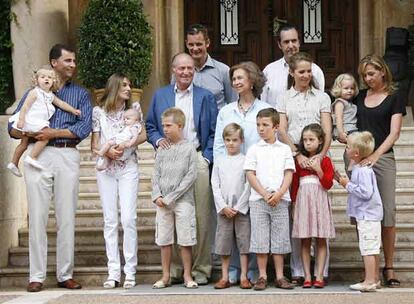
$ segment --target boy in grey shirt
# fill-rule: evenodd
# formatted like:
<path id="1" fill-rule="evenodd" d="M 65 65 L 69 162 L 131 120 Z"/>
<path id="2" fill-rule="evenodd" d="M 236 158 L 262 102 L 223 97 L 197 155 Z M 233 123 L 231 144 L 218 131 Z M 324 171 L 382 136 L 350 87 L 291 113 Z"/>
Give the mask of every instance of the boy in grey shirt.
<path id="1" fill-rule="evenodd" d="M 156 226 L 155 241 L 157 245 L 161 247 L 161 256 L 163 275 L 161 279 L 154 283 L 153 288 L 155 289 L 164 288 L 170 286 L 170 270 L 172 246 L 174 243 L 174 222 L 175 224 L 177 239 L 177 244 L 180 245 L 184 272 L 184 286 L 187 288 L 198 288 L 197 284 L 193 279 L 191 274 L 192 262 L 192 248 L 196 243 L 196 225 L 194 197 L 193 192 L 194 185 L 197 175 L 196 151 L 193 144 L 183 139 L 183 135 L 182 131 L 185 124 L 185 115 L 179 108 L 169 108 L 162 115 L 162 124 L 164 133 L 167 139 L 170 143 L 170 149 L 158 149 L 155 161 L 154 171 L 152 181 L 152 201 L 157 205 L 156 218 Z"/>

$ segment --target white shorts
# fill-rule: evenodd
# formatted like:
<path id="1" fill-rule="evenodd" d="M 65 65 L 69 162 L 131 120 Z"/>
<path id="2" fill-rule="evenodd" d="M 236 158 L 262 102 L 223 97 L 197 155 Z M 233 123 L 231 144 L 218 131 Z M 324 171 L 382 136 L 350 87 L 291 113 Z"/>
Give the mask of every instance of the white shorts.
<path id="1" fill-rule="evenodd" d="M 375 221 L 357 220 L 357 225 L 359 240 L 359 245 L 360 251 L 362 256 L 374 255 L 378 255 L 380 253 L 381 239 L 381 221 Z"/>

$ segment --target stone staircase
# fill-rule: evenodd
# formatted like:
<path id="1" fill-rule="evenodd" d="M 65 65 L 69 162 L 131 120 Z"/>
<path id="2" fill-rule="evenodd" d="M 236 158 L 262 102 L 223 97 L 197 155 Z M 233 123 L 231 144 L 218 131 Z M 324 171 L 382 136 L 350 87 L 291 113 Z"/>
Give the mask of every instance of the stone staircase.
<path id="1" fill-rule="evenodd" d="M 91 158 L 89 150 L 89 141 L 85 140 L 78 148 L 81 154 L 81 166 L 80 189 L 76 222 L 75 255 L 75 270 L 74 277 L 85 285 L 92 286 L 100 286 L 107 276 L 106 261 L 103 232 L 103 221 L 96 181 L 94 166 L 94 162 Z M 412 119 L 405 123 L 400 138 L 395 147 L 397 163 L 397 236 L 395 262 L 395 269 L 400 280 L 414 283 L 414 154 L 414 129 Z M 150 177 L 153 166 L 154 152 L 151 146 L 146 143 L 138 148 L 140 177 L 137 213 L 138 217 L 138 268 L 137 277 L 138 283 L 151 283 L 161 274 L 160 253 L 154 242 L 155 209 L 150 201 L 151 181 Z M 337 236 L 330 244 L 331 256 L 330 276 L 332 280 L 348 281 L 358 279 L 362 273 L 363 265 L 359 253 L 355 230 L 350 224 L 345 212 L 347 196 L 345 190 L 336 184 L 330 192 Z M 25 286 L 28 278 L 28 228 L 19 229 L 19 246 L 9 250 L 9 263 L 7 267 L 0 270 L 0 287 Z M 56 236 L 54 212 L 52 207 L 49 217 L 48 239 L 49 243 L 48 266 L 48 277 L 46 283 L 50 286 L 55 286 Z M 331 148 L 334 165 L 343 172 L 342 154 L 345 146 L 334 141 Z M 218 274 L 219 267 L 215 267 L 215 273 Z"/>

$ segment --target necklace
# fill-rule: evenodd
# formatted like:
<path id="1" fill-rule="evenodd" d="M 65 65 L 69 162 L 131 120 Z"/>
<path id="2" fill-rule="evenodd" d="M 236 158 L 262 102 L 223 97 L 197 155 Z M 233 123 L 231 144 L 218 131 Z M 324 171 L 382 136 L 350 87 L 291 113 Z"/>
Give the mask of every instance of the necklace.
<path id="1" fill-rule="evenodd" d="M 249 106 L 246 107 L 242 105 L 240 101 L 238 102 L 238 106 L 241 112 L 245 115 L 246 115 L 246 114 L 249 110 L 253 104 L 252 102 Z"/>

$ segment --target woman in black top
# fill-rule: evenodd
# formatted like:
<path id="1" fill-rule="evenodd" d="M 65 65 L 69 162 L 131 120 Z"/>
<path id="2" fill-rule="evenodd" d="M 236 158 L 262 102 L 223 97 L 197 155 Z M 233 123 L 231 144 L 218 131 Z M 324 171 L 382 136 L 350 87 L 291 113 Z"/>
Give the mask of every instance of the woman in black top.
<path id="1" fill-rule="evenodd" d="M 359 75 L 363 81 L 363 85 L 366 89 L 360 91 L 355 101 L 357 105 L 357 126 L 359 131 L 370 131 L 373 135 L 375 139 L 375 151 L 360 163 L 364 165 L 372 166 L 376 176 L 384 210 L 384 218 L 382 222 L 382 236 L 385 264 L 383 269 L 384 283 L 390 287 L 395 287 L 401 284 L 395 277 L 393 266 L 396 233 L 395 224 L 396 211 L 395 200 L 396 176 L 396 168 L 393 150 L 393 145 L 398 139 L 400 134 L 402 123 L 402 116 L 406 114 L 405 109 L 405 105 L 394 91 L 392 76 L 388 67 L 382 58 L 376 55 L 368 55 L 361 60 L 359 67 Z"/>

